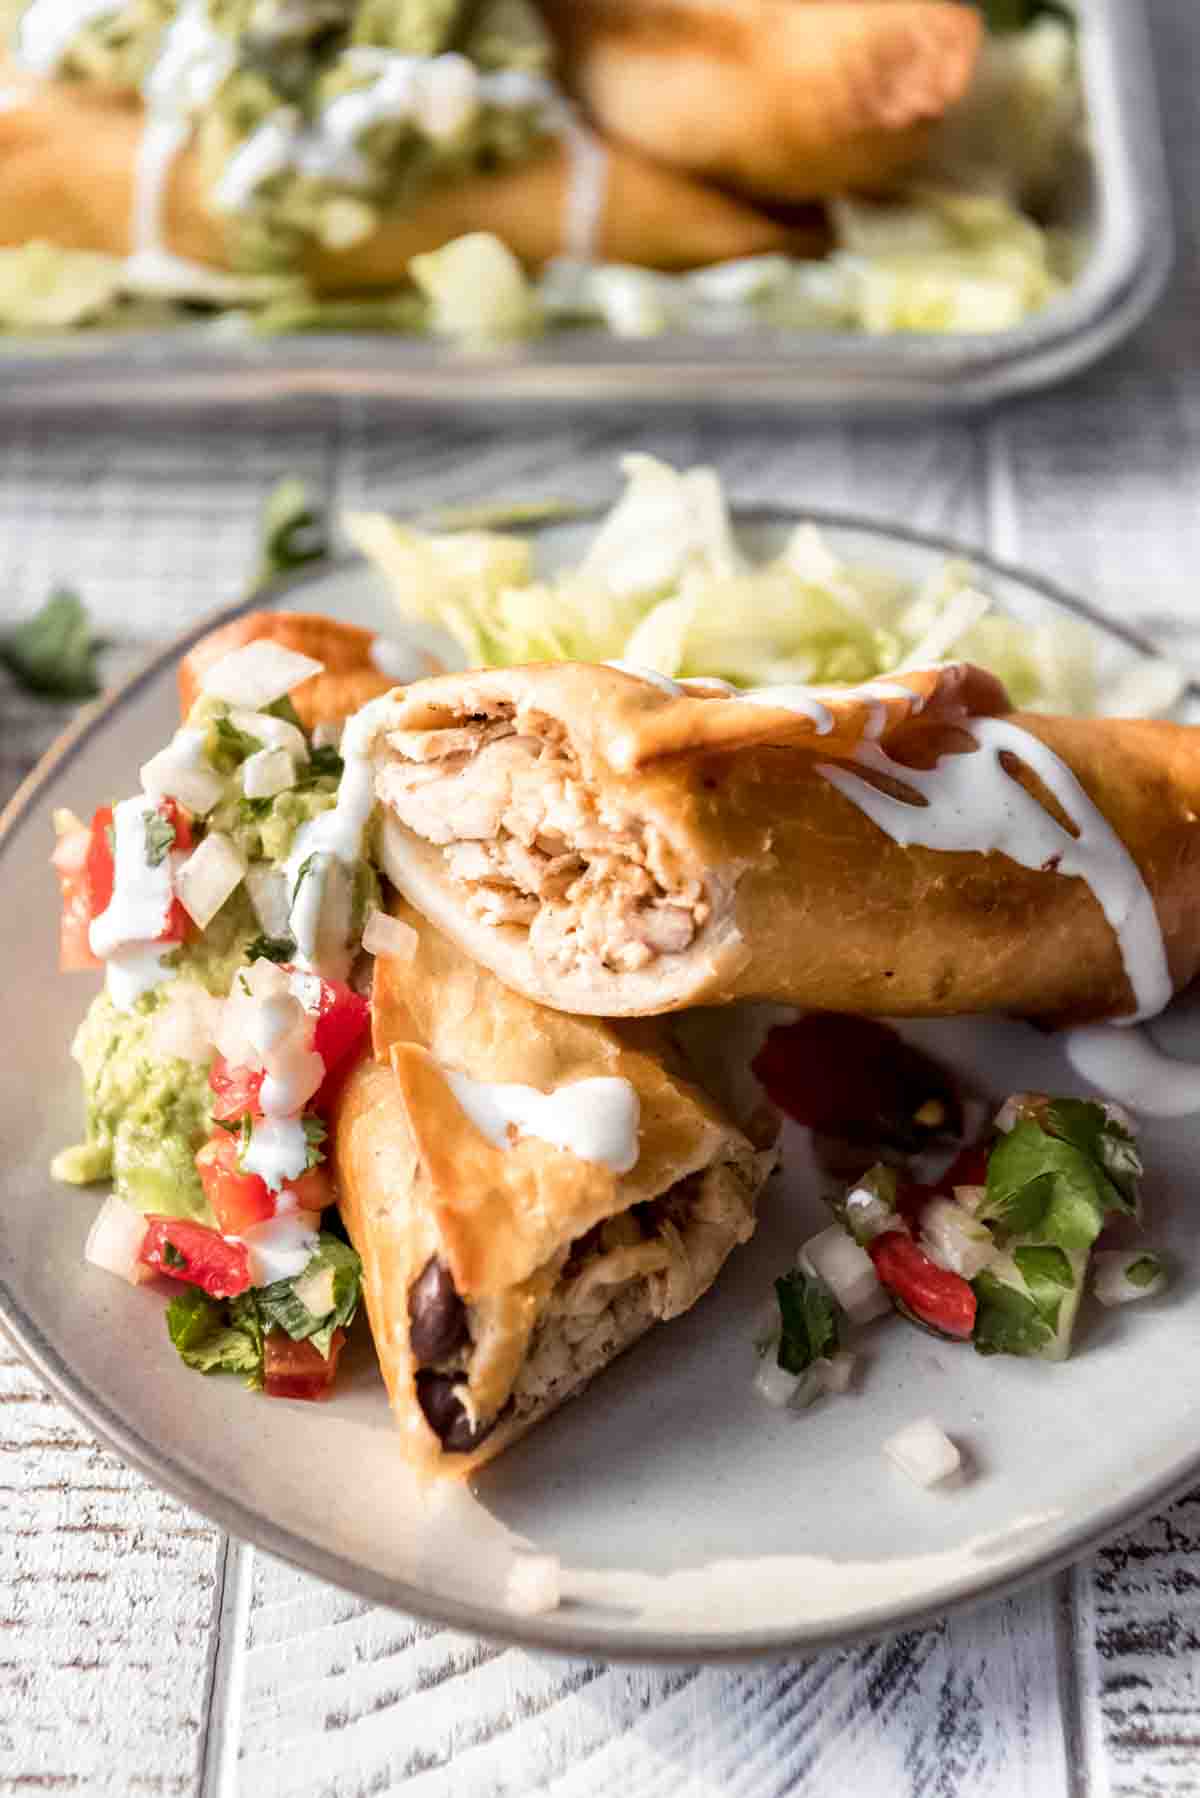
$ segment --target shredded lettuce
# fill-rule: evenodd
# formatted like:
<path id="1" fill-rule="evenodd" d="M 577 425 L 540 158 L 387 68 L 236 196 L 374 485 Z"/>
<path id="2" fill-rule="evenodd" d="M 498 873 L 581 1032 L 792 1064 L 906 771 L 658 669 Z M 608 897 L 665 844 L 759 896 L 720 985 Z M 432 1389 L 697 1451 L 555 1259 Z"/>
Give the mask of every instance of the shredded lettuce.
<path id="1" fill-rule="evenodd" d="M 1087 625 L 1061 616 L 1035 625 L 996 611 L 969 563 L 950 560 L 920 584 L 875 566 L 846 562 L 812 523 L 797 526 L 776 555 L 754 564 L 739 550 L 719 482 L 711 470 L 678 471 L 645 455 L 625 457 L 626 488 L 577 565 L 552 577 L 538 578 L 526 539 L 489 531 L 425 533 L 380 514 L 349 513 L 343 524 L 353 543 L 387 575 L 399 610 L 410 619 L 439 626 L 456 641 L 468 666 L 504 666 L 544 660 L 625 661 L 672 677 L 719 676 L 740 687 L 787 683 L 852 683 L 894 670 L 959 657 L 987 666 L 1004 682 L 1015 705 L 1027 709 L 1079 714 L 1095 711 L 1100 698 L 1095 635 Z M 1152 683 L 1166 710 L 1179 694 L 1179 676 Z"/>

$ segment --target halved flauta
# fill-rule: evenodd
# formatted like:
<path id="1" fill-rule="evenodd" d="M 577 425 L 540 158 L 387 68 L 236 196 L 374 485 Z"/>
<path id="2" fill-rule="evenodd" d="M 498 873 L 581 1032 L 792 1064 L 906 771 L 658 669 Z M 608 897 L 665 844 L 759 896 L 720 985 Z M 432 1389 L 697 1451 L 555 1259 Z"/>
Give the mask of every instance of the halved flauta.
<path id="1" fill-rule="evenodd" d="M 582 230 L 595 257 L 671 270 L 767 252 L 820 253 L 828 244 L 828 229 L 818 216 L 779 220 L 619 143 L 601 144 L 577 158 L 570 139 L 555 139 L 527 159 L 502 171 L 441 182 L 413 196 L 407 204 L 382 207 L 378 229 L 346 250 L 312 247 L 303 270 L 318 293 L 390 288 L 404 279 L 411 259 L 474 231 L 492 232 L 532 266 L 577 249 Z M 122 256 L 134 249 L 135 185 L 146 117 L 137 103 L 81 84 L 39 81 L 0 59 L 5 104 L 0 110 L 0 246 L 33 240 Z M 221 270 L 231 265 L 228 224 L 210 201 L 198 148 L 192 144 L 175 155 L 164 189 L 162 247 L 192 262 Z"/>
<path id="2" fill-rule="evenodd" d="M 494 1456 L 586 1383 L 647 1329 L 690 1308 L 753 1229 L 757 1195 L 775 1160 L 773 1147 L 754 1147 L 688 1074 L 664 1020 L 613 1025 L 551 1012 L 514 993 L 399 901 L 393 915 L 408 927 L 407 950 L 376 959 L 372 1007 L 375 1056 L 351 1074 L 334 1121 L 333 1141 L 342 1215 L 363 1262 L 365 1298 L 379 1358 L 409 1458 L 427 1471 L 463 1475 Z"/>
<path id="3" fill-rule="evenodd" d="M 995 679 L 966 664 L 897 674 L 851 689 L 776 688 L 741 696 L 719 683 L 679 683 L 603 665 L 548 665 L 453 674 L 418 684 L 382 704 L 373 744 L 384 865 L 395 885 L 466 951 L 514 988 L 552 1007 L 614 1018 L 746 998 L 886 1016 L 1002 1012 L 1065 1021 L 1157 1012 L 1200 969 L 1200 730 L 1158 721 L 1052 718 L 1011 712 Z"/>
<path id="4" fill-rule="evenodd" d="M 951 0 L 670 0 L 539 0 L 559 48 L 562 77 L 606 133 L 680 169 L 774 199 L 809 199 L 885 187 L 916 160 L 927 142 L 927 129 L 965 95 L 982 38 L 981 14 Z"/>

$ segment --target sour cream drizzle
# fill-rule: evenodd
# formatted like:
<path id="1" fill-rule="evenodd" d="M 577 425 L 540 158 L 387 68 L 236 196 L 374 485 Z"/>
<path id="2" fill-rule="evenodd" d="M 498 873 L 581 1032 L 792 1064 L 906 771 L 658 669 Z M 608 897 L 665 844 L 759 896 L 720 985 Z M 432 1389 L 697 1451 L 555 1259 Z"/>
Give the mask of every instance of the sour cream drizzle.
<path id="1" fill-rule="evenodd" d="M 589 1162 L 600 1164 L 621 1175 L 632 1170 L 639 1157 L 640 1102 L 634 1087 L 624 1078 L 596 1077 L 570 1083 L 547 1094 L 525 1085 L 480 1082 L 458 1071 L 442 1070 L 459 1104 L 476 1128 L 497 1147 L 510 1148 L 513 1135 L 534 1136 Z"/>
<path id="2" fill-rule="evenodd" d="M 128 945 L 153 943 L 165 929 L 173 896 L 173 870 L 170 856 L 165 854 L 152 866 L 147 855 L 147 823 L 157 815 L 153 803 L 141 795 L 118 803 L 113 810 L 113 892 L 108 907 L 89 925 L 89 944 L 94 955 L 103 959 Z"/>
<path id="3" fill-rule="evenodd" d="M 1064 762 L 1033 735 L 1003 718 L 982 718 L 958 726 L 975 740 L 980 752 L 942 756 L 931 770 L 914 770 L 892 760 L 877 744 L 861 744 L 852 759 L 864 770 L 890 778 L 916 793 L 925 803 L 912 803 L 878 791 L 847 765 L 820 764 L 817 772 L 901 846 L 916 844 L 942 852 L 1002 853 L 1022 866 L 1038 870 L 1053 866 L 1060 875 L 1085 880 L 1114 932 L 1135 1001 L 1134 1019 L 1157 1015 L 1171 999 L 1172 989 L 1162 932 L 1152 897 L 1131 855 Z M 1073 837 L 1005 770 L 1000 757 L 1007 752 L 1035 773 L 1079 832 Z"/>
<path id="4" fill-rule="evenodd" d="M 1200 1112 L 1200 1068 L 1162 1053 L 1142 1030 L 1096 1025 L 1069 1031 L 1064 1039 L 1067 1057 L 1077 1073 L 1102 1093 L 1146 1116 L 1161 1118 L 1183 1117 Z"/>

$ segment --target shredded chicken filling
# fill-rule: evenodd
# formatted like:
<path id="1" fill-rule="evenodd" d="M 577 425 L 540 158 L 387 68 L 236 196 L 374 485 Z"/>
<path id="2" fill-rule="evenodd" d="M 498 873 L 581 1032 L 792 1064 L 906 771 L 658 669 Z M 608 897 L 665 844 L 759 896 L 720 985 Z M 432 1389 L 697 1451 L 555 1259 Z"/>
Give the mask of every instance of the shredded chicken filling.
<path id="1" fill-rule="evenodd" d="M 527 929 L 531 950 L 541 964 L 561 976 L 590 968 L 623 974 L 647 968 L 657 957 L 686 951 L 710 913 L 700 881 L 681 876 L 661 835 L 643 820 L 598 799 L 582 779 L 569 745 L 560 736 L 520 732 L 510 718 L 494 717 L 444 729 L 392 732 L 387 740 L 396 757 L 378 774 L 378 796 L 411 832 L 442 849 L 449 876 L 467 890 L 469 915 L 487 924 Z"/>

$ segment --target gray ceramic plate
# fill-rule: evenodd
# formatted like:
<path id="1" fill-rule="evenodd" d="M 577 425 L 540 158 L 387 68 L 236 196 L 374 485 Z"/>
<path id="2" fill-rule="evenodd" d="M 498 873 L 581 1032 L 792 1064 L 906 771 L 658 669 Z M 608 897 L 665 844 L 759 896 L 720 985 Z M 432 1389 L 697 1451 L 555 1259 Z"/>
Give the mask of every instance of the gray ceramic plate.
<path id="1" fill-rule="evenodd" d="M 654 1333 L 477 1484 L 424 1503 L 404 1474 L 365 1329 L 333 1403 L 322 1408 L 265 1400 L 224 1379 L 203 1380 L 183 1369 L 166 1340 L 161 1292 L 130 1288 L 84 1265 L 81 1251 L 97 1198 L 51 1184 L 45 1169 L 53 1150 L 78 1133 L 81 1107 L 67 1044 L 89 994 L 91 977 L 55 975 L 57 903 L 48 858 L 51 808 L 67 803 L 82 812 L 130 787 L 137 766 L 174 727 L 174 661 L 189 637 L 83 719 L 42 765 L 9 808 L 0 837 L 0 981 L 10 1025 L 0 1105 L 0 1315 L 45 1381 L 131 1463 L 236 1533 L 368 1597 L 466 1629 L 604 1657 L 702 1659 L 806 1649 L 912 1623 L 1052 1569 L 1200 1475 L 1198 1260 L 1188 1219 L 1200 1129 L 1187 1121 L 1146 1131 L 1152 1237 L 1171 1257 L 1175 1280 L 1163 1299 L 1114 1313 L 1089 1312 L 1077 1356 L 1063 1367 L 983 1359 L 890 1321 L 865 1334 L 859 1391 L 799 1415 L 770 1411 L 751 1393 L 753 1315 L 801 1240 L 825 1221 L 798 1132 L 756 1238 L 692 1314 Z M 1014 1086 L 1078 1090 L 1055 1043 L 1018 1024 L 960 1023 L 915 1030 L 998 1094 Z M 927 1492 L 908 1484 L 881 1455 L 880 1443 L 901 1421 L 930 1413 L 967 1450 L 972 1478 L 957 1491 Z M 271 600 L 396 630 L 380 582 L 361 565 L 345 565 L 274 591 Z M 500 1602 L 506 1574 L 522 1540 L 562 1557 L 565 1603 L 555 1615 L 518 1620 Z M 955 547 L 837 520 L 828 522 L 836 547 L 920 572 Z M 1071 603 L 1015 572 L 989 568 L 987 580 L 1003 604 L 1032 619 Z M 1103 658 L 1114 671 L 1145 655 L 1137 642 L 1104 628 Z M 538 533 L 546 565 L 575 549 L 579 525 Z M 745 537 L 768 542 L 788 521 L 746 516 Z M 1173 1046 L 1187 1048 L 1187 1018 L 1173 1020 Z"/>

